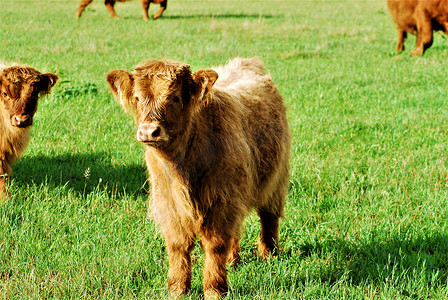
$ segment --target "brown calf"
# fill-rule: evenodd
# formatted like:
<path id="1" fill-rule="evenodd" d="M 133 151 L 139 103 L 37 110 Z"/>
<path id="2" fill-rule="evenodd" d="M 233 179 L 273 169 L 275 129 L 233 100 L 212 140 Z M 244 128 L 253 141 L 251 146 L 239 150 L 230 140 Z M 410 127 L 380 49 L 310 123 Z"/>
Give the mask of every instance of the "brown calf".
<path id="1" fill-rule="evenodd" d="M 159 4 L 161 6 L 158 12 L 153 15 L 153 19 L 157 19 L 160 18 L 167 7 L 167 0 L 140 0 L 141 2 L 144 14 L 143 17 L 144 20 L 149 20 L 148 11 L 150 3 Z M 128 0 L 105 0 L 105 5 L 112 18 L 118 18 L 118 17 L 114 9 L 115 2 L 125 2 Z M 76 12 L 76 18 L 80 18 L 84 10 L 93 0 L 81 0 L 80 5 Z"/>
<path id="2" fill-rule="evenodd" d="M 33 117 L 36 111 L 39 96 L 49 93 L 53 85 L 57 82 L 58 78 L 56 75 L 49 73 L 43 74 L 33 68 L 24 66 L 14 65 L 9 67 L 0 65 L 0 203 L 7 194 L 6 189 L 7 177 L 11 172 L 11 163 L 18 159 L 28 143 L 30 128 L 33 122 Z"/>
<path id="3" fill-rule="evenodd" d="M 168 283 L 171 296 L 181 295 L 189 292 L 191 281 L 191 254 L 197 235 L 205 255 L 203 290 L 206 298 L 220 296 L 228 291 L 226 262 L 239 261 L 239 234 L 244 218 L 251 209 L 255 208 L 261 220 L 261 234 L 259 240 L 259 255 L 265 259 L 277 248 L 279 219 L 283 214 L 288 183 L 291 136 L 282 99 L 270 76 L 265 73 L 263 63 L 257 59 L 244 59 L 236 58 L 224 66 L 213 69 L 201 69 L 192 74 L 188 65 L 176 62 L 151 60 L 137 66 L 131 74 L 123 70 L 113 70 L 107 76 L 107 80 L 115 96 L 124 109 L 134 114 L 138 128 L 137 139 L 146 145 L 146 160 L 152 188 L 152 214 L 165 236 L 170 264 Z"/>
<path id="4" fill-rule="evenodd" d="M 404 50 L 404 42 L 408 33 L 417 35 L 416 48 L 411 53 L 412 56 L 418 56 L 423 54 L 433 43 L 433 31 L 441 30 L 448 34 L 448 0 L 388 0 L 387 2 L 389 11 L 397 26 L 398 43 L 395 51 L 400 52 Z"/>

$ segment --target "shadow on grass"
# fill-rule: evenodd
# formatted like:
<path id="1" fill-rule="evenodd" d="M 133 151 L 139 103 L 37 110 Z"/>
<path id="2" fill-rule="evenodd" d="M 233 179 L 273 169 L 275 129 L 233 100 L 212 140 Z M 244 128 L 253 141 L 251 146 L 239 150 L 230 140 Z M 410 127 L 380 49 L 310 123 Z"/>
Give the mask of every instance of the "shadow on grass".
<path id="1" fill-rule="evenodd" d="M 260 291 L 267 294 L 279 292 L 282 296 L 287 295 L 300 295 L 301 290 L 309 293 L 313 290 L 313 286 L 323 291 L 319 298 L 324 298 L 329 295 L 339 295 L 346 292 L 348 287 L 354 287 L 354 290 L 374 290 L 378 292 L 378 298 L 384 298 L 381 293 L 385 292 L 386 298 L 388 292 L 392 291 L 400 298 L 427 299 L 431 292 L 445 288 L 448 277 L 448 235 L 439 233 L 431 233 L 408 237 L 405 234 L 381 238 L 390 234 L 385 232 L 376 232 L 375 238 L 370 241 L 348 241 L 344 238 L 310 241 L 284 251 L 280 251 L 279 256 L 268 262 L 257 261 L 252 255 L 249 259 L 251 267 L 250 276 L 234 284 L 233 298 L 237 299 L 252 295 L 259 295 Z M 242 272 L 237 268 L 234 273 Z"/>
<path id="2" fill-rule="evenodd" d="M 150 21 L 154 21 L 156 22 L 160 20 L 167 19 L 173 20 L 174 19 L 267 19 L 283 17 L 283 16 L 268 15 L 262 14 L 193 14 L 191 15 L 165 15 L 160 19 L 156 21 L 151 19 Z M 130 20 L 141 20 L 141 17 L 137 16 L 126 16 L 121 19 Z"/>
<path id="3" fill-rule="evenodd" d="M 277 18 L 278 16 L 271 15 L 257 14 L 195 14 L 193 15 L 173 15 L 163 16 L 163 18 L 170 19 L 200 19 L 204 18 L 227 19 L 259 19 L 263 18 L 266 19 Z"/>
<path id="4" fill-rule="evenodd" d="M 448 235 L 440 233 L 430 233 L 424 236 L 394 236 L 382 241 L 380 236 L 387 236 L 387 233 L 376 232 L 376 241 L 368 242 L 350 242 L 343 239 L 337 239 L 329 241 L 316 241 L 304 244 L 299 247 L 300 260 L 311 259 L 317 264 L 322 263 L 322 266 L 314 270 L 313 279 L 331 284 L 343 281 L 356 286 L 370 284 L 380 285 L 389 284 L 400 290 L 403 296 L 413 298 L 417 296 L 416 292 L 409 289 L 409 285 L 428 291 L 440 286 L 445 285 L 448 278 Z M 280 255 L 290 257 L 294 253 L 283 253 Z M 306 278 L 301 278 L 304 283 Z"/>
<path id="5" fill-rule="evenodd" d="M 106 188 L 108 192 L 124 192 L 134 195 L 145 192 L 148 187 L 145 183 L 146 181 L 146 168 L 144 164 L 140 165 L 131 165 L 123 163 L 123 166 L 115 166 L 110 163 L 110 154 L 104 153 L 84 153 L 80 154 L 66 154 L 55 156 L 49 156 L 23 157 L 13 165 L 13 172 L 12 179 L 18 186 L 25 185 L 34 184 L 38 186 L 43 185 L 47 185 L 52 187 L 65 186 L 83 194 L 87 194 L 97 189 L 99 185 Z"/>

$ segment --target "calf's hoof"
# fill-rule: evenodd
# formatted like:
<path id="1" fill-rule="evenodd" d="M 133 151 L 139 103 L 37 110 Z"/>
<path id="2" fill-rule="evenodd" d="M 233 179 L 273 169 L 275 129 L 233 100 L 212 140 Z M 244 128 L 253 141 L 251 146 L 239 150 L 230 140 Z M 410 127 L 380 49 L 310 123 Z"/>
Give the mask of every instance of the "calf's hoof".
<path id="1" fill-rule="evenodd" d="M 170 291 L 169 296 L 168 300 L 169 299 L 171 300 L 184 299 L 186 297 L 187 293 L 188 292 L 180 291 Z"/>
<path id="2" fill-rule="evenodd" d="M 424 53 L 423 52 L 421 49 L 416 49 L 412 51 L 411 52 L 411 56 L 415 57 L 420 56 Z"/>
<path id="3" fill-rule="evenodd" d="M 229 291 L 221 292 L 218 291 L 212 289 L 204 291 L 204 299 L 207 300 L 214 300 L 223 299 L 228 292 Z"/>
<path id="4" fill-rule="evenodd" d="M 277 248 L 275 243 L 267 243 L 260 237 L 258 240 L 258 253 L 260 258 L 266 261 L 268 261 L 270 257 L 276 255 L 276 248 Z"/>
<path id="5" fill-rule="evenodd" d="M 6 191 L 0 191 L 0 205 L 5 204 L 7 203 L 11 196 L 11 194 L 9 192 L 5 190 Z"/>
<path id="6" fill-rule="evenodd" d="M 154 20 L 160 18 L 162 16 L 163 12 L 164 11 L 160 12 L 160 11 L 156 13 L 153 15 L 153 18 Z"/>

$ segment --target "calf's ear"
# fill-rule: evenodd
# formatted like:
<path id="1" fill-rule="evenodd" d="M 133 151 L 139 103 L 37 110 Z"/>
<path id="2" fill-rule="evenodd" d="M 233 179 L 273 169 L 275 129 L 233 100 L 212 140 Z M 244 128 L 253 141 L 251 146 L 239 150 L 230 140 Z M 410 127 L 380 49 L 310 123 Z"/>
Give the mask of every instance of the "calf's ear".
<path id="1" fill-rule="evenodd" d="M 52 73 L 44 73 L 46 74 L 42 74 L 39 83 L 39 90 L 40 94 L 44 95 L 50 93 L 52 87 L 56 84 L 58 80 L 58 76 Z"/>
<path id="2" fill-rule="evenodd" d="M 134 100 L 133 93 L 133 89 L 134 81 L 131 74 L 124 70 L 113 70 L 108 73 L 106 78 L 113 93 L 116 99 L 126 112 L 130 111 L 134 111 L 136 106 L 136 102 Z"/>
<path id="3" fill-rule="evenodd" d="M 196 71 L 193 75 L 193 79 L 196 93 L 197 101 L 202 102 L 207 100 L 211 94 L 210 92 L 214 83 L 215 83 L 218 78 L 218 75 L 214 70 L 210 69 L 203 69 Z"/>

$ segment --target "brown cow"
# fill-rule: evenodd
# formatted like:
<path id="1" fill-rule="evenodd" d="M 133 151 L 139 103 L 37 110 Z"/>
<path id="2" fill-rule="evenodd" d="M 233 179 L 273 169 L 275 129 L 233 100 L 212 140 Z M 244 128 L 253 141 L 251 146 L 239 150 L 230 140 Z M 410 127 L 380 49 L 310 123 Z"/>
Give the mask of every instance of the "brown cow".
<path id="1" fill-rule="evenodd" d="M 423 54 L 433 43 L 433 31 L 442 30 L 446 33 L 448 33 L 448 0 L 388 0 L 387 3 L 391 15 L 397 25 L 398 41 L 396 51 L 400 52 L 404 50 L 404 42 L 408 33 L 417 35 L 416 48 L 411 53 L 412 56 L 418 56 Z"/>
<path id="2" fill-rule="evenodd" d="M 107 76 L 107 80 L 117 100 L 125 109 L 135 115 L 137 126 L 137 140 L 146 145 L 146 160 L 152 188 L 152 215 L 161 227 L 166 241 L 170 265 L 168 283 L 171 296 L 181 295 L 189 292 L 191 281 L 191 253 L 198 235 L 205 255 L 203 290 L 205 298 L 218 297 L 228 291 L 226 262 L 239 261 L 239 234 L 244 218 L 251 209 L 255 208 L 261 220 L 261 234 L 259 240 L 259 255 L 265 259 L 277 248 L 279 219 L 283 214 L 288 183 L 291 136 L 282 99 L 270 76 L 265 73 L 263 63 L 256 58 L 246 59 L 236 58 L 225 66 L 212 69 L 201 69 L 192 74 L 188 65 L 179 62 L 150 60 L 135 67 L 132 73 L 122 70 L 111 71 Z"/>
<path id="3" fill-rule="evenodd" d="M 143 17 L 144 20 L 149 20 L 148 11 L 150 3 L 159 4 L 161 6 L 158 12 L 153 15 L 153 19 L 157 19 L 160 18 L 167 7 L 167 0 L 140 0 L 141 2 L 144 14 Z M 115 2 L 125 2 L 128 0 L 105 0 L 105 5 L 112 18 L 118 18 L 118 17 L 114 9 Z M 81 0 L 80 5 L 76 12 L 76 18 L 80 18 L 84 10 L 93 0 Z"/>
<path id="4" fill-rule="evenodd" d="M 6 189 L 7 177 L 11 172 L 11 163 L 18 159 L 24 150 L 28 142 L 30 130 L 36 110 L 39 96 L 49 93 L 51 89 L 58 79 L 56 75 L 49 73 L 43 74 L 33 68 L 19 65 L 8 66 L 0 65 L 0 203 L 7 194 Z"/>

